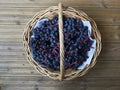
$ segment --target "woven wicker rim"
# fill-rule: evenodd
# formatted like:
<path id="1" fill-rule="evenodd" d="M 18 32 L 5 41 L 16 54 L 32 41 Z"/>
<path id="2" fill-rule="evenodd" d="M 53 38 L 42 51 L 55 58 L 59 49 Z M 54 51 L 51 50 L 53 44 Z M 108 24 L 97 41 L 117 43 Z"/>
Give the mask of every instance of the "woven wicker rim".
<path id="1" fill-rule="evenodd" d="M 79 77 L 83 75 L 91 68 L 95 65 L 97 56 L 98 56 L 101 50 L 101 35 L 94 20 L 87 15 L 87 14 L 82 11 L 79 11 L 79 12 L 75 10 L 75 9 L 71 7 L 66 7 L 61 5 L 63 4 L 59 3 L 58 6 L 54 6 L 50 7 L 44 11 L 39 12 L 35 15 L 34 16 L 26 25 L 23 33 L 23 42 L 24 48 L 27 58 L 27 59 L 29 62 L 30 63 L 35 67 L 37 71 L 43 75 L 46 75 L 53 79 L 58 80 L 68 80 L 73 79 L 77 77 Z M 90 21 L 92 28 L 92 38 L 96 39 L 96 45 L 95 52 L 92 59 L 90 64 L 85 66 L 86 67 L 82 70 L 71 70 L 73 69 L 64 70 L 64 49 L 63 51 L 64 46 L 63 41 L 64 43 L 63 26 L 63 22 L 62 15 L 64 15 L 68 17 L 78 18 L 82 20 Z M 32 57 L 29 46 L 29 39 L 31 35 L 31 32 L 35 24 L 39 19 L 46 18 L 51 19 L 55 16 L 58 15 L 59 34 L 60 48 L 60 71 L 55 71 L 48 68 L 43 68 L 39 65 L 38 64 Z"/>

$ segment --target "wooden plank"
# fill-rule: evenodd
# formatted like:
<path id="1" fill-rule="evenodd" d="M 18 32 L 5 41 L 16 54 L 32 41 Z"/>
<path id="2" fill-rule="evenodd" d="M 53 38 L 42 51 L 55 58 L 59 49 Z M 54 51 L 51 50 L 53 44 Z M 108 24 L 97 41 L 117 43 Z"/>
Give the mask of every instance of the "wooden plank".
<path id="1" fill-rule="evenodd" d="M 46 3 L 0 3 L 0 6 L 3 7 L 17 8 L 32 8 L 30 7 L 37 8 L 46 8 L 51 6 L 55 6 L 59 3 L 57 2 L 48 3 L 50 2 Z M 101 8 L 99 7 L 104 8 L 104 6 L 100 3 L 96 4 L 92 2 L 90 3 L 85 4 L 81 2 L 75 2 L 71 3 L 67 2 L 63 2 L 65 6 L 66 4 L 66 6 L 79 7 L 77 6 L 88 8 L 96 8 L 94 7 L 99 8 Z M 109 5 L 108 4 L 108 6 L 109 6 Z M 113 7 L 114 9 L 114 6 Z"/>
<path id="2" fill-rule="evenodd" d="M 119 85 L 118 87 L 114 86 L 111 86 L 107 87 L 89 87 L 85 90 L 120 90 L 120 89 Z"/>
<path id="3" fill-rule="evenodd" d="M 103 3 L 103 5 L 107 8 L 120 8 L 120 0 L 104 0 Z"/>
<path id="4" fill-rule="evenodd" d="M 28 0 L 24 1 L 26 2 L 24 3 L 20 1 L 19 4 L 18 3 L 19 2 L 15 2 L 14 0 L 8 3 L 7 1 L 1 1 L 2 4 L 5 4 L 3 3 L 8 4 L 7 6 L 14 3 L 15 4 L 11 6 L 20 6 L 22 5 L 18 5 L 21 4 L 24 6 L 22 7 L 29 7 L 27 6 L 31 7 L 34 6 L 34 7 L 48 6 L 57 5 L 59 1 L 59 0 L 54 1 L 56 2 L 52 2 L 52 0 L 47 1 L 49 2 L 44 2 L 43 0 L 39 2 L 40 1 L 36 0 L 32 2 L 31 2 Z M 82 1 L 77 0 L 75 3 L 73 0 L 69 0 L 71 1 L 69 2 L 66 0 L 62 1 L 61 2 L 68 5 L 76 5 L 81 4 L 81 6 L 84 6 L 85 5 L 90 7 L 94 6 L 98 7 L 96 6 L 101 6 L 101 3 L 100 2 L 101 0 L 95 2 L 94 1 L 86 0 L 80 0 Z M 33 2 L 34 2 L 34 3 L 33 4 Z M 89 3 L 88 4 L 88 2 L 89 2 Z M 92 6 L 91 5 L 92 3 Z M 37 6 L 35 6 L 35 5 L 36 5 Z M 5 7 L 5 6 L 4 5 L 4 7 Z"/>
<path id="5" fill-rule="evenodd" d="M 52 87 L 57 86 L 55 87 L 60 87 L 63 85 L 63 88 L 64 87 L 77 87 L 78 85 L 78 88 L 80 84 L 81 86 L 81 87 L 87 84 L 87 86 L 92 87 L 102 87 L 100 86 L 104 87 L 109 86 L 111 85 L 111 87 L 115 86 L 117 87 L 118 85 L 118 88 L 120 84 L 119 81 L 119 77 L 101 77 L 103 78 L 99 77 L 100 78 L 94 77 L 85 77 L 85 76 L 83 77 L 68 81 L 65 81 L 61 82 L 52 80 L 49 78 L 44 76 L 40 77 L 42 76 L 15 76 L 17 77 L 11 76 L 3 76 L 5 77 L 0 77 L 1 83 L 2 84 L 3 82 L 5 86 L 6 84 L 13 87 L 18 86 L 24 87 L 28 87 L 36 85 L 38 85 L 42 87 Z M 106 82 L 111 82 L 109 83 L 105 84 L 107 85 L 102 85 Z M 51 85 L 47 84 L 50 83 L 51 82 L 52 83 Z M 68 86 L 71 84 L 72 84 L 72 86 Z M 114 83 L 114 84 L 111 83 L 115 82 Z M 25 85 L 22 84 L 26 83 L 25 84 Z M 97 80 L 99 81 L 94 81 Z M 110 81 L 112 80 L 113 82 Z M 45 82 L 49 82 L 47 83 Z M 65 84 L 64 86 L 63 84 L 64 84 Z"/>
<path id="6" fill-rule="evenodd" d="M 99 78 L 98 77 L 104 78 L 102 77 L 119 77 L 120 72 L 119 69 L 120 68 L 119 61 L 101 61 L 97 62 L 97 63 L 94 68 L 89 71 L 88 74 L 85 75 L 85 77 L 95 78 L 95 77 Z M 10 62 L 6 64 L 4 63 L 0 63 L 3 64 L 0 68 L 0 75 L 3 76 L 9 76 L 7 77 L 12 76 L 40 76 L 36 70 L 31 66 L 29 66 L 31 65 L 27 63 L 29 62 L 25 62 L 22 64 L 21 62 L 20 64 L 16 63 L 14 64 L 12 61 L 12 65 Z M 112 74 L 111 72 L 112 70 Z"/>
<path id="7" fill-rule="evenodd" d="M 29 0 L 25 0 L 21 1 L 15 0 L 10 0 L 11 1 L 9 2 L 9 0 L 5 0 L 6 1 L 1 0 L 0 3 L 32 3 L 35 2 L 42 4 L 45 3 L 43 4 L 51 2 L 52 3 L 55 3 L 51 1 L 53 0 L 48 0 L 48 2 L 43 1 L 45 0 L 41 0 L 41 2 L 38 0 L 33 0 L 35 1 Z M 88 4 L 88 2 L 92 4 L 95 3 L 96 4 L 100 2 L 101 0 L 94 1 L 88 0 L 76 0 L 76 2 L 73 1 L 75 0 L 69 0 L 69 3 L 73 4 L 79 2 L 80 3 L 81 2 L 85 4 Z M 65 1 L 61 1 L 63 2 L 67 2 L 67 0 L 63 0 Z M 59 2 L 59 0 L 54 1 L 57 2 Z M 119 0 L 115 0 L 117 1 Z M 92 2 L 89 2 L 90 1 Z"/>
<path id="8" fill-rule="evenodd" d="M 0 22 L 1 20 L 0 24 L 16 24 L 14 25 L 18 24 L 16 25 L 25 24 L 26 22 L 27 19 L 28 21 L 28 17 L 32 17 L 33 15 L 34 14 L 40 10 L 46 9 L 44 8 L 40 9 L 30 8 L 31 9 L 27 8 L 28 9 L 24 8 L 26 9 L 16 8 L 18 9 L 10 8 L 2 8 L 0 14 L 1 14 L 1 18 Z M 84 11 L 90 16 L 94 19 L 95 19 L 99 26 L 100 25 L 119 25 L 120 20 L 120 16 L 119 13 L 120 15 L 120 10 L 118 9 L 100 9 L 102 8 L 97 9 L 93 8 L 95 9 L 88 9 L 82 8 L 83 12 Z M 81 9 L 77 7 L 76 9 Z M 8 21 L 9 20 L 11 21 Z"/>
<path id="9" fill-rule="evenodd" d="M 89 0 L 76 0 L 76 2 L 72 1 L 74 0 L 69 0 L 69 2 L 66 0 L 62 1 L 60 1 L 66 5 L 77 6 L 81 5 L 79 6 L 84 7 L 94 7 L 109 8 L 120 8 L 119 5 L 120 1 L 119 3 L 119 0 L 96 0 L 98 1 L 92 0 L 93 1 Z M 1 6 L 4 7 L 8 6 L 6 7 L 39 7 L 44 6 L 45 7 L 54 5 L 58 4 L 59 0 L 57 0 L 53 2 L 51 1 L 53 0 L 49 0 L 48 2 L 45 2 L 42 0 L 39 2 L 39 0 L 26 0 L 17 2 L 19 1 L 17 0 L 11 0 L 11 2 L 10 2 L 7 0 L 3 1 L 3 0 L 0 1 L 1 3 L 0 7 Z"/>
<path id="10" fill-rule="evenodd" d="M 18 86 L 12 86 L 8 85 L 10 86 L 2 87 L 3 90 L 26 90 L 26 88 L 29 90 L 48 90 L 48 87 L 42 87 L 37 85 L 31 86 L 26 86 L 22 87 Z M 74 87 L 71 88 L 67 87 L 63 88 L 57 87 L 59 88 L 55 87 L 49 87 L 49 90 L 60 90 L 58 89 L 67 90 L 72 90 L 76 88 Z M 78 89 L 83 90 L 84 90 L 84 87 L 80 87 L 75 90 L 80 90 Z"/>
<path id="11" fill-rule="evenodd" d="M 108 9 L 86 9 L 82 8 L 84 9 L 76 8 L 74 9 L 77 9 L 79 12 L 79 10 L 83 10 L 85 12 L 90 16 L 92 16 L 99 17 L 97 16 L 102 17 L 112 17 L 110 18 L 115 17 L 120 17 L 119 14 L 120 14 L 119 10 L 120 11 L 119 9 L 110 9 L 112 10 Z M 5 15 L 6 16 L 10 15 L 9 16 L 13 15 L 14 16 L 20 16 L 24 17 L 28 16 L 32 16 L 36 13 L 46 8 L 40 9 L 35 9 L 30 11 L 30 10 L 23 9 L 21 10 L 22 9 L 17 10 L 15 9 L 14 11 L 14 8 L 10 10 L 8 9 L 2 9 L 0 13 L 2 17 L 3 16 Z"/>
<path id="12" fill-rule="evenodd" d="M 24 87 L 27 86 L 31 86 L 38 85 L 44 87 L 62 87 L 60 86 L 65 87 L 75 87 L 87 85 L 87 86 L 94 87 L 94 86 L 97 87 L 104 87 L 108 86 L 106 87 L 113 86 L 118 86 L 119 88 L 120 83 L 120 79 L 118 78 L 80 78 L 73 80 L 61 82 L 60 81 L 56 81 L 48 79 L 47 81 L 39 79 L 38 80 L 34 80 L 28 79 L 28 78 L 24 80 L 25 79 L 17 78 L 1 78 L 1 80 L 4 80 L 4 84 L 14 86 L 20 86 Z M 71 85 L 73 86 L 70 86 Z"/>
<path id="13" fill-rule="evenodd" d="M 8 68 L 10 67 L 6 68 L 8 67 L 2 69 L 1 67 L 0 72 L 0 76 L 4 77 L 8 77 L 15 76 L 13 77 L 22 76 L 35 76 L 33 77 L 37 76 L 41 77 L 41 75 L 33 68 L 32 67 L 30 68 L 26 67 L 26 68 L 19 67 L 21 68 L 18 67 L 14 68 Z M 119 78 L 120 72 L 119 67 L 118 69 L 116 68 L 112 68 L 106 67 L 105 66 L 105 64 L 104 64 L 100 67 L 104 66 L 105 68 L 98 68 L 95 67 L 88 72 L 84 77 L 97 78 L 107 78 L 108 77 L 109 78 L 114 77 Z"/>

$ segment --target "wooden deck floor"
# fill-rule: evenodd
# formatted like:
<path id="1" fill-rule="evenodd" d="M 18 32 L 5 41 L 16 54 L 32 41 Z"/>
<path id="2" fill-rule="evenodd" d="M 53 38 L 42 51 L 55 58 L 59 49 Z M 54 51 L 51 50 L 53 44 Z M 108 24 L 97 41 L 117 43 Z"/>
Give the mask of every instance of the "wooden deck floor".
<path id="1" fill-rule="evenodd" d="M 79 10 L 81 10 L 80 9 L 84 11 L 91 17 L 95 20 L 102 35 L 102 38 L 103 48 L 101 53 L 97 60 L 99 60 L 98 61 L 94 68 L 89 71 L 85 76 L 73 80 L 60 82 L 61 81 L 54 81 L 50 79 L 47 77 L 39 75 L 39 73 L 28 63 L 24 54 L 22 43 L 22 35 L 23 29 L 25 25 L 28 21 L 35 13 L 48 7 L 53 5 L 57 5 L 60 0 L 0 0 L 0 90 L 120 90 L 120 0 L 62 0 L 65 6 L 66 5 L 71 6 Z"/>

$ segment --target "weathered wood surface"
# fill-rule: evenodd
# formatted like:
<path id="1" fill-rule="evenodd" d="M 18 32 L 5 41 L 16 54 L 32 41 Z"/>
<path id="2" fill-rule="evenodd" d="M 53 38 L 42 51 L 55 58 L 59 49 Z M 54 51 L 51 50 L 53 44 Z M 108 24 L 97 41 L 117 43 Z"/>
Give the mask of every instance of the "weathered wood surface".
<path id="1" fill-rule="evenodd" d="M 54 90 L 106 90 L 120 90 L 120 0 L 53 0 L 4 0 L 0 0 L 0 90 Z M 99 60 L 98 61 L 94 68 L 89 71 L 85 76 L 73 80 L 60 82 L 61 81 L 54 81 L 48 78 L 49 77 L 42 76 L 28 63 L 24 54 L 24 52 L 22 44 L 22 35 L 23 29 L 25 25 L 28 21 L 35 13 L 48 7 L 53 5 L 57 5 L 59 1 L 60 1 L 66 5 L 68 5 L 80 10 L 80 9 L 84 11 L 91 17 L 95 20 L 102 35 L 102 38 L 103 48 L 101 53 L 97 60 Z"/>

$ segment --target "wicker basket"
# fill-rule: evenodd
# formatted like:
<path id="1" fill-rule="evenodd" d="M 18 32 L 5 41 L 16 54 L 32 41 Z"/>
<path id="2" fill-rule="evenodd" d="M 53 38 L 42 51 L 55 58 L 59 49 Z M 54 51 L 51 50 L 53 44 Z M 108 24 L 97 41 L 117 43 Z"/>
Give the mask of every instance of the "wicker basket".
<path id="1" fill-rule="evenodd" d="M 44 11 L 38 12 L 27 24 L 24 30 L 23 35 L 23 41 L 25 52 L 27 56 L 28 61 L 36 68 L 36 71 L 37 69 L 42 75 L 46 75 L 53 79 L 58 80 L 69 80 L 74 78 L 79 77 L 83 75 L 91 68 L 95 65 L 97 56 L 98 56 L 101 50 L 101 37 L 100 33 L 97 28 L 96 24 L 93 19 L 92 19 L 86 14 L 82 11 L 79 12 L 75 10 L 75 9 L 71 7 L 66 7 L 61 5 L 63 4 L 59 3 L 58 6 L 53 6 L 49 8 Z M 96 39 L 96 45 L 95 52 L 92 59 L 90 64 L 85 66 L 86 67 L 82 70 L 74 70 L 70 69 L 64 70 L 64 62 L 63 64 L 64 58 L 64 49 L 63 51 L 64 46 L 63 41 L 64 43 L 63 30 L 63 22 L 62 15 L 64 15 L 68 17 L 76 18 L 80 18 L 81 20 L 85 20 L 90 21 L 90 22 L 92 26 L 92 38 Z M 55 71 L 47 68 L 43 68 L 39 65 L 38 64 L 32 57 L 29 46 L 29 39 L 31 35 L 31 32 L 34 26 L 39 19 L 46 18 L 51 19 L 55 16 L 58 15 L 59 34 L 60 46 L 60 71 Z"/>

